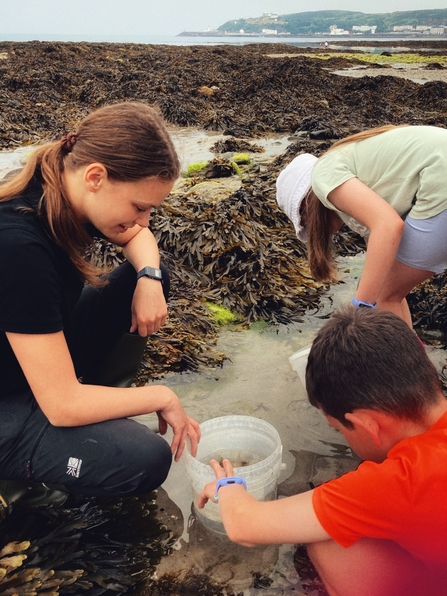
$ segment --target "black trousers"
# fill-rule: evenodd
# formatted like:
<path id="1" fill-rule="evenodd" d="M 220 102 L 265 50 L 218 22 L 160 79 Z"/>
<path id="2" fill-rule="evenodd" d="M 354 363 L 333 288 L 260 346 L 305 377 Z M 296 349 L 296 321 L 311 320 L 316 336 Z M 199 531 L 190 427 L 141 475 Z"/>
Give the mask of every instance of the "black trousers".
<path id="1" fill-rule="evenodd" d="M 4 480 L 22 480 L 62 485 L 70 492 L 88 495 L 127 496 L 149 492 L 162 484 L 168 473 L 172 460 L 170 446 L 163 438 L 135 420 L 119 419 L 77 427 L 56 427 L 51 425 L 39 407 L 32 393 L 29 391 L 20 395 L 0 397 L 0 478 Z M 117 343 L 123 332 L 128 332 L 131 323 L 130 308 L 136 281 L 135 271 L 128 262 L 111 272 L 109 284 L 103 288 L 85 287 L 75 310 L 72 328 L 65 333 L 78 377 L 86 376 L 94 379 L 95 369 L 107 360 L 107 355 Z M 166 269 L 162 266 L 165 298 L 169 291 L 169 277 Z"/>

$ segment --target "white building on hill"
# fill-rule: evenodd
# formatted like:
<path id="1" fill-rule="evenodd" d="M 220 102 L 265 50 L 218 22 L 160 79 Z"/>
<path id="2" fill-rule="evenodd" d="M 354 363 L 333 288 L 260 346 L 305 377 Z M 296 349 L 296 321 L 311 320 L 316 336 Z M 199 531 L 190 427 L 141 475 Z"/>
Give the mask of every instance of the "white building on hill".
<path id="1" fill-rule="evenodd" d="M 375 34 L 377 27 L 378 26 L 362 25 L 363 26 L 354 25 L 352 29 L 354 30 L 352 31 L 358 31 L 362 33 L 370 32 L 371 34 Z"/>
<path id="2" fill-rule="evenodd" d="M 330 35 L 349 35 L 349 31 L 342 29 L 338 28 L 336 25 L 332 25 L 329 27 L 330 31 Z"/>

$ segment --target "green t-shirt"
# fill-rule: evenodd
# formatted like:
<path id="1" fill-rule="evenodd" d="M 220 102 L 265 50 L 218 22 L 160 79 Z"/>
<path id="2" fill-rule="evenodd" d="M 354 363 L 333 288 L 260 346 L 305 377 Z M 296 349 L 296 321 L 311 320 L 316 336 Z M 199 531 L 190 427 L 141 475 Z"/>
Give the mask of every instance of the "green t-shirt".
<path id="1" fill-rule="evenodd" d="M 312 172 L 312 189 L 325 206 L 337 212 L 341 219 L 352 229 L 365 236 L 369 235 L 369 230 L 349 215 L 336 209 L 327 198 L 330 192 L 351 178 L 357 178 L 391 205 L 403 219 L 408 215 L 415 219 L 427 219 L 436 215 L 447 209 L 447 129 L 429 126 L 409 126 L 397 128 L 364 140 L 348 144 L 333 150 L 319 158 Z"/>

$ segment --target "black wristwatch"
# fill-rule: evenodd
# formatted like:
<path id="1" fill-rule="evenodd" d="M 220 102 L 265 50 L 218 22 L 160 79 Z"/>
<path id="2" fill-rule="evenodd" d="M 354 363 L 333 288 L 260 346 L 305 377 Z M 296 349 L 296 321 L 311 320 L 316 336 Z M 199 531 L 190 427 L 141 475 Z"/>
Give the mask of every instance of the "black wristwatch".
<path id="1" fill-rule="evenodd" d="M 148 266 L 146 266 L 137 273 L 137 281 L 142 277 L 147 277 L 151 279 L 157 280 L 161 282 L 163 281 L 162 277 L 162 273 L 161 269 L 156 268 Z"/>

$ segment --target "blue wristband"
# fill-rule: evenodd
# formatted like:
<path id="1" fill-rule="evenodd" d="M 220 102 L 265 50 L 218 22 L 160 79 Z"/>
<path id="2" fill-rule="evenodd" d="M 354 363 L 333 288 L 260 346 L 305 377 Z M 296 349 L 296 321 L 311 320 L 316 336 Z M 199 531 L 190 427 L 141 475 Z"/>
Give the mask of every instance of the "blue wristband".
<path id="1" fill-rule="evenodd" d="M 352 300 L 352 304 L 357 307 L 362 307 L 375 308 L 377 303 L 369 303 L 364 301 L 360 301 L 358 300 L 354 297 Z"/>
<path id="2" fill-rule="evenodd" d="M 243 478 L 239 477 L 225 477 L 227 478 L 222 478 L 217 481 L 216 486 L 216 490 L 215 488 L 216 493 L 214 497 L 215 502 L 219 501 L 218 500 L 218 493 L 219 489 L 223 486 L 228 486 L 235 485 L 239 484 L 244 486 L 245 490 L 247 490 L 247 487 L 246 482 Z"/>

